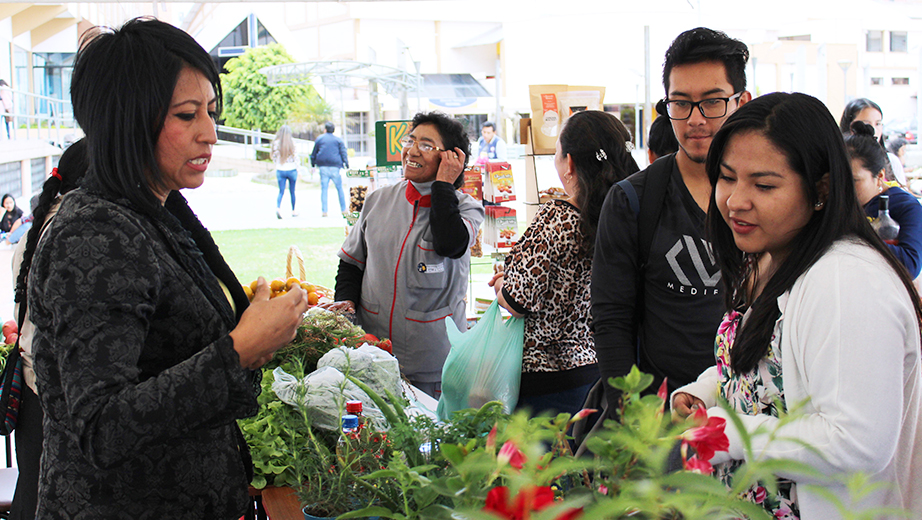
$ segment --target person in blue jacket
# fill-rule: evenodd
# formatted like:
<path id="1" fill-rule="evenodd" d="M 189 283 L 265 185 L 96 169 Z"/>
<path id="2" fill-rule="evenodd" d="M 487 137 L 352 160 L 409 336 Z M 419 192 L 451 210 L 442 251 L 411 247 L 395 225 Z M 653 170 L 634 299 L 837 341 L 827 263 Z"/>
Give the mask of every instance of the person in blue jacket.
<path id="1" fill-rule="evenodd" d="M 845 142 L 851 163 L 856 194 L 868 217 L 872 219 L 878 217 L 879 196 L 886 193 L 889 197 L 889 209 L 891 217 L 900 225 L 897 245 L 888 244 L 889 248 L 904 265 L 913 279 L 919 276 L 922 266 L 922 206 L 916 198 L 898 186 L 886 183 L 885 174 L 889 160 L 886 152 L 876 139 L 873 127 L 860 121 L 854 121 L 851 126 L 852 133 L 845 136 Z"/>
<path id="2" fill-rule="evenodd" d="M 316 139 L 310 158 L 312 167 L 319 167 L 320 171 L 322 217 L 328 217 L 328 184 L 332 180 L 337 190 L 342 214 L 346 215 L 346 205 L 340 172 L 341 168 L 348 169 L 349 165 L 347 149 L 341 139 L 333 135 L 336 126 L 331 122 L 325 122 L 325 134 Z"/>

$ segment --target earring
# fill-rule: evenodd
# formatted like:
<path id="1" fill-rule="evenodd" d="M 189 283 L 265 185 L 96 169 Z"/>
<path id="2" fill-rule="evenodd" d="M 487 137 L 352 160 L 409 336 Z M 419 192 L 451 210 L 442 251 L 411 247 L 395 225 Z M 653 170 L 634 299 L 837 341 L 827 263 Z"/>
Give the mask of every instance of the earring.
<path id="1" fill-rule="evenodd" d="M 823 205 L 824 207 L 824 202 L 820 201 L 818 201 L 814 204 L 814 208 L 817 210 L 822 209 Z"/>

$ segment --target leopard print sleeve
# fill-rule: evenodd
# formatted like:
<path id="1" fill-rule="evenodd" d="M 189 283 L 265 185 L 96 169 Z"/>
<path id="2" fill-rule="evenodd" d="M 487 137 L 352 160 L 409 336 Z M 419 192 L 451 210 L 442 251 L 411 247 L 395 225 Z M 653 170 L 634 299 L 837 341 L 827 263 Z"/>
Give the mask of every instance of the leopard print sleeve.
<path id="1" fill-rule="evenodd" d="M 563 201 L 555 201 L 543 205 L 537 215 L 507 256 L 505 263 L 504 289 L 518 305 L 530 312 L 540 311 L 549 297 L 553 298 L 556 291 L 555 284 L 556 279 L 555 272 L 559 268 L 561 259 L 560 252 L 575 245 L 576 232 L 578 228 L 579 214 L 574 207 Z"/>

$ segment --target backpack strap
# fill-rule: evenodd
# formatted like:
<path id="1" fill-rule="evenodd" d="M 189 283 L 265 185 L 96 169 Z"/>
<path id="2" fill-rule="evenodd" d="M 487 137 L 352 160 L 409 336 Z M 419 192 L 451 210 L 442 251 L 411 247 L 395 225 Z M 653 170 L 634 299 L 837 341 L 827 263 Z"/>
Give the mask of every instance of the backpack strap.
<path id="1" fill-rule="evenodd" d="M 622 189 L 627 197 L 630 206 L 638 222 L 638 243 L 639 263 L 642 267 L 646 265 L 652 245 L 653 238 L 659 219 L 665 197 L 666 190 L 675 162 L 674 153 L 656 161 L 647 168 L 645 184 L 643 194 L 639 198 L 629 179 L 625 179 L 616 183 Z"/>

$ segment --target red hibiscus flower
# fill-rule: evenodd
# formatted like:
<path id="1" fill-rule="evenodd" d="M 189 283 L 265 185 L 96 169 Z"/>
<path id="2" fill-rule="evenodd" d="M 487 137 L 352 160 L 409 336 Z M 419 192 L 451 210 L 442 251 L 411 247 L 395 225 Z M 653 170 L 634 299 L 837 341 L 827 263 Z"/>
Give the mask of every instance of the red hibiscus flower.
<path id="1" fill-rule="evenodd" d="M 667 380 L 668 379 L 664 378 L 658 391 L 657 395 L 663 402 L 660 408 L 659 413 L 660 416 L 664 415 L 666 403 L 668 399 L 668 391 Z"/>
<path id="2" fill-rule="evenodd" d="M 491 430 L 488 434 L 486 441 L 486 450 L 491 453 L 495 450 L 496 441 L 497 433 L 497 427 L 498 426 L 494 425 Z"/>
<path id="3" fill-rule="evenodd" d="M 725 433 L 726 420 L 718 417 L 708 417 L 703 409 L 699 408 L 695 413 L 694 420 L 699 426 L 691 428 L 680 436 L 683 443 L 692 447 L 696 450 L 699 460 L 709 461 L 717 451 L 727 451 L 729 447 L 729 441 Z"/>
<path id="4" fill-rule="evenodd" d="M 523 487 L 510 505 L 509 492 L 507 486 L 500 486 L 490 490 L 487 496 L 484 511 L 493 513 L 505 519 L 514 520 L 528 520 L 532 512 L 540 511 L 554 504 L 554 494 L 550 487 L 544 486 Z M 582 508 L 578 509 L 570 509 L 557 516 L 555 520 L 574 520 L 582 515 Z"/>
<path id="5" fill-rule="evenodd" d="M 757 504 L 761 504 L 767 497 L 767 489 L 761 486 L 758 486 L 754 493 L 754 502 Z"/>
<path id="6" fill-rule="evenodd" d="M 570 424 L 577 422 L 584 419 L 597 412 L 597 409 L 590 409 L 586 408 L 588 409 L 583 409 L 574 415 L 572 417 L 569 421 L 569 425 Z"/>
<path id="7" fill-rule="evenodd" d="M 500 450 L 497 459 L 502 464 L 509 463 L 514 469 L 522 469 L 526 459 L 524 455 L 512 441 L 506 441 Z"/>
<path id="8" fill-rule="evenodd" d="M 713 466 L 706 460 L 699 459 L 696 454 L 684 461 L 683 462 L 684 469 L 690 471 L 707 475 L 711 474 L 713 471 Z"/>

